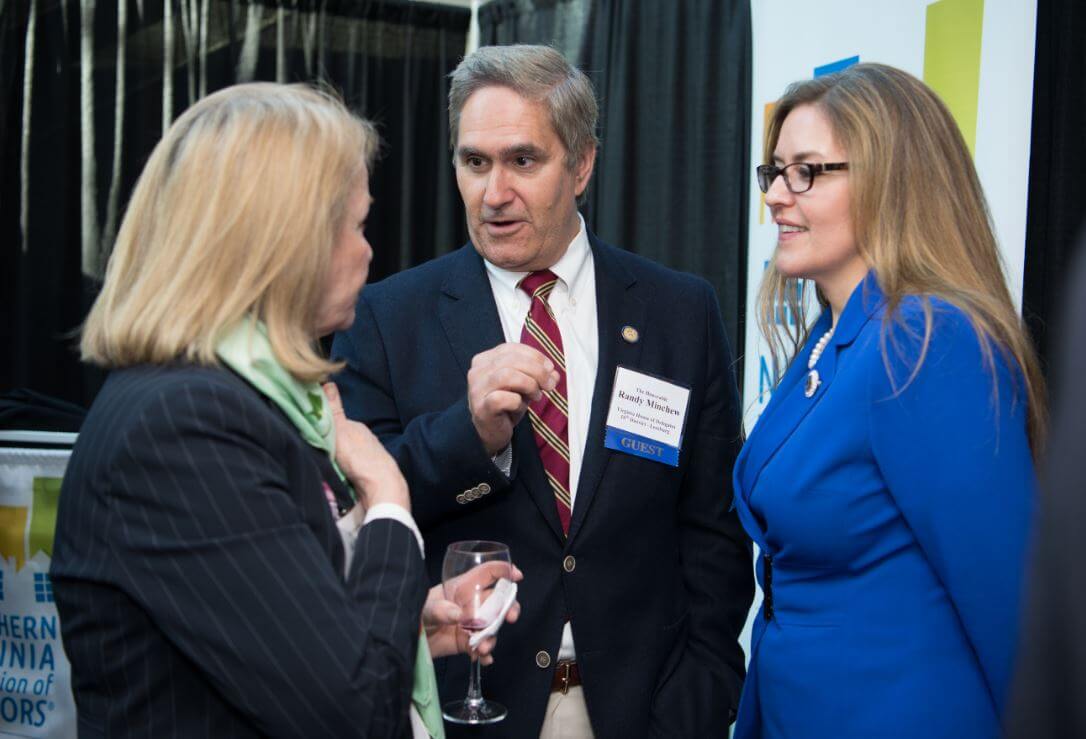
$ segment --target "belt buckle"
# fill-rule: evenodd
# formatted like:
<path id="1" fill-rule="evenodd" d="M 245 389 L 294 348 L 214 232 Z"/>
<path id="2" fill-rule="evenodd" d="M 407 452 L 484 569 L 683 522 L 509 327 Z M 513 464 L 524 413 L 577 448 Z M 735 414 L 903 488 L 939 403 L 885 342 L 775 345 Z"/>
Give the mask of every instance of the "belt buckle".
<path id="1" fill-rule="evenodd" d="M 567 660 L 559 662 L 557 666 L 560 671 L 560 679 L 562 684 L 560 691 L 563 695 L 567 695 L 570 685 L 572 662 Z"/>

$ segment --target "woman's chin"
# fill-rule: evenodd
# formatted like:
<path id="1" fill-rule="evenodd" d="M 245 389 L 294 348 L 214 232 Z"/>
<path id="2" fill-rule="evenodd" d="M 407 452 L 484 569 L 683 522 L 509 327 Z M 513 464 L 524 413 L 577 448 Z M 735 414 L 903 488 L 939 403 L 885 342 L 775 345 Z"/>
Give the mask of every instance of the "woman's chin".
<path id="1" fill-rule="evenodd" d="M 355 318 L 353 312 L 348 318 L 347 318 L 335 327 L 334 331 L 345 331 L 351 328 L 354 322 Z"/>
<path id="2" fill-rule="evenodd" d="M 350 312 L 339 318 L 339 320 L 329 320 L 320 322 L 315 331 L 316 338 L 327 336 L 339 331 L 344 331 L 348 329 L 354 324 L 355 316 L 353 308 Z"/>
<path id="3" fill-rule="evenodd" d="M 801 267 L 803 266 L 790 263 L 790 260 L 777 258 L 774 262 L 774 265 L 778 274 L 786 278 L 793 279 L 804 279 L 808 277 L 808 271 Z"/>

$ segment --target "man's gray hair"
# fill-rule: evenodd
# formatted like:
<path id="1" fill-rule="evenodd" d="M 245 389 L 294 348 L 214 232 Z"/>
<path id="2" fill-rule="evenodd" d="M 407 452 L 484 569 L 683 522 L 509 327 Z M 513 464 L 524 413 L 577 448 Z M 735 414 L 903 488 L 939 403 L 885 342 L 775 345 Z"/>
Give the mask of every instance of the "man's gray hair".
<path id="1" fill-rule="evenodd" d="M 552 126 L 565 149 L 567 166 L 572 170 L 587 151 L 597 145 L 596 129 L 598 118 L 598 106 L 591 83 L 586 75 L 568 62 L 556 49 L 542 45 L 483 46 L 464 58 L 450 76 L 449 109 L 450 145 L 455 155 L 461 111 L 469 97 L 481 88 L 492 86 L 507 87 L 522 97 L 543 104 L 548 111 Z"/>

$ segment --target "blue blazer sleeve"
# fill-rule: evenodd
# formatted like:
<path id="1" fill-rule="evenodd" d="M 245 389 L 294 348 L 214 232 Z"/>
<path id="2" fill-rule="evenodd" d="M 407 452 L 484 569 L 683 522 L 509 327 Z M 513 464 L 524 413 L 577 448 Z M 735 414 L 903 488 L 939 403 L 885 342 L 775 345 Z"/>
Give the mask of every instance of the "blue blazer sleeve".
<path id="1" fill-rule="evenodd" d="M 924 314 L 917 299 L 911 299 L 901 308 L 901 318 L 885 328 L 885 364 L 872 371 L 870 381 L 870 434 L 874 455 L 892 496 L 928 561 L 948 593 L 998 709 L 1004 708 L 1017 638 L 1019 610 L 1028 537 L 1033 517 L 1036 481 L 1027 434 L 1027 406 L 1022 375 L 998 347 L 990 343 L 993 364 L 986 361 L 978 335 L 963 311 L 942 301 L 932 300 L 932 332 L 922 364 L 916 371 L 924 337 Z"/>

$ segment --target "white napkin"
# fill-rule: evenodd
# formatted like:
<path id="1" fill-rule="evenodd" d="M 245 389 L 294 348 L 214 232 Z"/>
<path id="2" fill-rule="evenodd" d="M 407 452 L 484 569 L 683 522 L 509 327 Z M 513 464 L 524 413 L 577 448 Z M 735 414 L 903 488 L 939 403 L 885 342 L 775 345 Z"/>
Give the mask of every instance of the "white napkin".
<path id="1" fill-rule="evenodd" d="M 469 641 L 469 647 L 474 648 L 483 640 L 497 633 L 509 609 L 516 600 L 517 584 L 508 579 L 502 577 L 495 585 L 494 589 L 490 596 L 476 611 L 476 617 L 481 620 L 486 620 L 487 624 L 484 628 L 471 634 Z"/>

